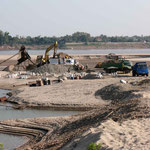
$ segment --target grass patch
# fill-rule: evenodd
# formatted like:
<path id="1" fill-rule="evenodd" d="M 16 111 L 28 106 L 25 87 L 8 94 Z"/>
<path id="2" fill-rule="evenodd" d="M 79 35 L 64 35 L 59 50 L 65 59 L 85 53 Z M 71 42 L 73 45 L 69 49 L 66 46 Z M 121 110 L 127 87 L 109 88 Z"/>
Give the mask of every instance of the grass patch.
<path id="1" fill-rule="evenodd" d="M 4 148 L 2 143 L 0 143 L 0 150 L 4 150 L 2 149 Z"/>
<path id="2" fill-rule="evenodd" d="M 90 145 L 89 143 L 88 150 L 100 150 L 101 148 L 101 144 L 97 144 L 92 142 Z"/>

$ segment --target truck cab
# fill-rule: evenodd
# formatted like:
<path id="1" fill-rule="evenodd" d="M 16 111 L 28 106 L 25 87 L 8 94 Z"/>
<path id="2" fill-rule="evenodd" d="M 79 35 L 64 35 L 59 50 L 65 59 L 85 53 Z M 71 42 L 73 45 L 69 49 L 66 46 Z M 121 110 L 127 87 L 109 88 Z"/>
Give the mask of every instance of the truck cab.
<path id="1" fill-rule="evenodd" d="M 132 68 L 132 75 L 135 76 L 143 75 L 144 77 L 144 75 L 148 76 L 149 72 L 149 70 L 146 62 L 137 62 Z"/>

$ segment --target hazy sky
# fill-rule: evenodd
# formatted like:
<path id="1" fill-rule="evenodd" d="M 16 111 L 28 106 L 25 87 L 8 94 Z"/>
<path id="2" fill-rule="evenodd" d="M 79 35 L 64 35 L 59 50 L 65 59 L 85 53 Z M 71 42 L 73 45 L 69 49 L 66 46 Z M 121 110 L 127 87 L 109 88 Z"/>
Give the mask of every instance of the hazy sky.
<path id="1" fill-rule="evenodd" d="M 0 0 L 0 30 L 4 31 L 8 31 L 11 35 L 15 35 L 28 36 L 26 35 L 35 36 L 39 35 L 44 36 L 63 36 L 67 34 L 71 34 L 78 31 L 87 32 L 94 36 L 102 34 L 115 36 L 116 35 L 150 35 L 150 0 Z"/>

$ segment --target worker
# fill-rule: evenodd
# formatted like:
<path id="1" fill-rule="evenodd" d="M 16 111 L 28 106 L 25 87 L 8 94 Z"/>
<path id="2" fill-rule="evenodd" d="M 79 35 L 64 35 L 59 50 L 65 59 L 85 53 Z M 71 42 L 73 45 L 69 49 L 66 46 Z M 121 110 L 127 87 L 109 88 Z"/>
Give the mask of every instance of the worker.
<path id="1" fill-rule="evenodd" d="M 85 69 L 88 69 L 88 64 L 86 64 Z"/>
<path id="2" fill-rule="evenodd" d="M 26 53 L 25 47 L 26 46 L 22 45 L 19 51 L 20 55 L 21 53 L 21 58 L 19 59 L 18 60 L 17 66 L 18 65 L 27 60 L 28 58 L 30 61 L 31 58 L 27 52 Z"/>

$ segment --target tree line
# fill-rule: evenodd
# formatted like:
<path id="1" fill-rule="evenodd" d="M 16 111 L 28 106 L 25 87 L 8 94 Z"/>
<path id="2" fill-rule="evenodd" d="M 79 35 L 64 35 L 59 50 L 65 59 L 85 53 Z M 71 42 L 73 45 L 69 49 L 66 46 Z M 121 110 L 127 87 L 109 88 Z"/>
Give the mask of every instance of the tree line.
<path id="1" fill-rule="evenodd" d="M 150 36 L 130 36 L 132 37 L 126 36 L 107 36 L 102 34 L 99 36 L 92 36 L 88 33 L 82 32 L 76 32 L 71 35 L 69 35 L 58 37 L 54 37 L 56 36 L 51 37 L 43 36 L 45 37 L 39 36 L 33 37 L 29 36 L 25 37 L 19 36 L 12 36 L 8 33 L 10 32 L 4 32 L 0 30 L 0 46 L 6 45 L 13 46 L 20 44 L 27 45 L 49 45 L 55 42 L 56 41 L 58 41 L 59 47 L 59 48 L 64 47 L 66 43 L 81 43 L 79 42 L 85 43 L 85 45 L 89 42 L 150 42 Z"/>

